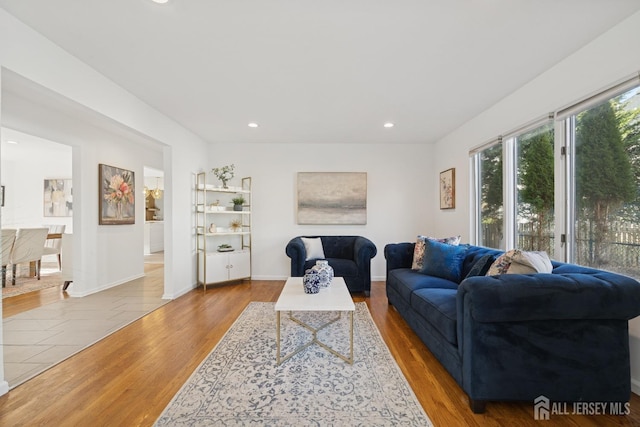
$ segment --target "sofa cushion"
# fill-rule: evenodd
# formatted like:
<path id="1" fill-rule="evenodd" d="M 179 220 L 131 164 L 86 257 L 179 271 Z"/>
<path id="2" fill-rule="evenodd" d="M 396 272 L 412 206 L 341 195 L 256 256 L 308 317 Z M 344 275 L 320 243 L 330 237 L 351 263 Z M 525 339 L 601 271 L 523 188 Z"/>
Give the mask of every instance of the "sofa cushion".
<path id="1" fill-rule="evenodd" d="M 338 236 L 332 235 L 334 236 L 321 236 L 324 252 L 326 258 L 335 258 L 351 260 L 356 259 L 357 255 L 354 251 L 356 242 L 362 240 L 357 236 L 350 236 L 342 235 Z"/>
<path id="2" fill-rule="evenodd" d="M 335 258 L 326 258 L 330 266 L 333 268 L 335 277 L 353 277 L 358 276 L 358 267 L 356 263 L 352 260 Z M 305 262 L 305 270 L 314 266 L 316 262 L 315 260 Z"/>
<path id="3" fill-rule="evenodd" d="M 457 345 L 457 326 L 456 297 L 457 289 L 448 289 L 428 288 L 416 290 L 411 296 L 411 307 L 431 324 L 434 328 L 438 330 L 447 341 L 454 345 Z"/>
<path id="4" fill-rule="evenodd" d="M 465 276 L 465 278 L 477 276 L 484 276 L 487 272 L 494 261 L 496 257 L 491 254 L 485 254 L 477 259 L 474 263 L 469 271 Z"/>
<path id="5" fill-rule="evenodd" d="M 322 242 L 320 238 L 311 238 L 301 237 L 305 247 L 306 255 L 305 261 L 316 259 L 325 259 Z"/>
<path id="6" fill-rule="evenodd" d="M 426 288 L 432 288 L 457 289 L 457 284 L 446 279 L 420 274 L 408 268 L 400 268 L 389 271 L 386 285 L 396 291 L 405 301 L 409 302 L 411 297 L 411 293 L 416 290 Z"/>
<path id="7" fill-rule="evenodd" d="M 468 247 L 467 245 L 457 246 L 447 244 L 429 240 L 425 240 L 425 251 L 423 260 L 423 266 L 420 273 L 443 278 L 454 282 L 459 283 L 462 279 L 462 269 Z"/>
<path id="8" fill-rule="evenodd" d="M 414 252 L 412 265 L 412 269 L 416 270 L 420 270 L 423 265 L 423 260 L 425 245 L 425 241 L 428 240 L 435 241 L 452 245 L 456 246 L 460 243 L 461 236 L 455 236 L 444 238 L 437 238 L 420 235 L 418 235 L 417 240 L 414 247 Z"/>
<path id="9" fill-rule="evenodd" d="M 465 260 L 463 266 L 463 277 L 466 277 L 473 266 L 481 257 L 488 254 L 493 255 L 494 260 L 498 257 L 504 253 L 504 251 L 484 247 L 474 246 L 469 246 Z"/>

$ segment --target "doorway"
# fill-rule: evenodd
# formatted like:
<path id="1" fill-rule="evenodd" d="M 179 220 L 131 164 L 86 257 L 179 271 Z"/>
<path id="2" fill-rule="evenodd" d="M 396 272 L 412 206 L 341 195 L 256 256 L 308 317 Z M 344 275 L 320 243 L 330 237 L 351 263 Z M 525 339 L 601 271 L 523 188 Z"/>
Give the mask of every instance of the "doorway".
<path id="1" fill-rule="evenodd" d="M 145 272 L 147 269 L 147 264 L 164 264 L 164 214 L 165 210 L 164 197 L 164 171 L 152 167 L 144 166 L 144 186 L 145 208 L 144 237 L 144 244 L 143 244 L 145 264 Z"/>

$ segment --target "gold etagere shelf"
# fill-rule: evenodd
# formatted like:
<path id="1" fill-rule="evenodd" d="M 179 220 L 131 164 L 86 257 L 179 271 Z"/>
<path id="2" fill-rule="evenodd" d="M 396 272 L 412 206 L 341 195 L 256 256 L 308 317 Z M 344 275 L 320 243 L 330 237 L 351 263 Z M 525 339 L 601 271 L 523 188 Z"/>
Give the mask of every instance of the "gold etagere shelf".
<path id="1" fill-rule="evenodd" d="M 197 279 L 198 285 L 202 285 L 205 292 L 208 285 L 251 278 L 251 177 L 242 177 L 240 188 L 229 185 L 227 189 L 212 183 L 214 177 L 212 173 L 200 172 L 195 175 L 195 229 L 197 261 Z M 245 200 L 240 209 L 231 205 L 231 200 L 241 197 Z"/>

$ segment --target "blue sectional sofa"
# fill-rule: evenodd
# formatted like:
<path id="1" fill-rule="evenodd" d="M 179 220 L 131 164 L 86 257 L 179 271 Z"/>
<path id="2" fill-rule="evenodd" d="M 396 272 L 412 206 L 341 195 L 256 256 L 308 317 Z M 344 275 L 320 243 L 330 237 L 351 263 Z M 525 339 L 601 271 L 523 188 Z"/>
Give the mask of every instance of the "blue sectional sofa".
<path id="1" fill-rule="evenodd" d="M 469 246 L 462 265 L 462 281 L 457 283 L 438 277 L 430 276 L 411 269 L 415 243 L 394 243 L 385 246 L 387 296 L 389 301 L 467 394 L 472 410 L 477 413 L 483 412 L 487 401 L 534 401 L 539 395 L 558 402 L 628 402 L 631 391 L 628 320 L 640 315 L 640 284 L 634 279 L 617 274 L 566 263 L 552 261 L 553 271 L 549 274 L 507 274 L 492 276 L 465 277 L 479 258 L 487 254 L 498 256 L 503 252 L 476 246 Z"/>

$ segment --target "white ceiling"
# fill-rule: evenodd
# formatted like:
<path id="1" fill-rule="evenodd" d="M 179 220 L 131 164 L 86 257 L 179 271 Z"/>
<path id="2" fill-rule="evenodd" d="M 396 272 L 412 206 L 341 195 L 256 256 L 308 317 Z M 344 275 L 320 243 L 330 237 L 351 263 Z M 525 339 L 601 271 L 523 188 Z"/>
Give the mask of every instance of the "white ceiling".
<path id="1" fill-rule="evenodd" d="M 208 141 L 224 143 L 252 142 L 263 143 L 431 143 L 464 123 L 624 19 L 640 9 L 640 0 L 175 0 L 161 6 L 147 0 L 0 0 L 0 6 L 149 104 Z M 382 128 L 386 120 L 397 124 L 393 129 Z M 259 122 L 259 128 L 248 128 L 248 122 Z"/>
<path id="2" fill-rule="evenodd" d="M 53 142 L 42 138 L 7 128 L 2 128 L 2 140 L 0 148 L 2 152 L 2 162 L 9 161 L 19 164 L 28 164 L 30 160 L 35 156 L 42 158 L 58 159 L 62 156 L 71 159 L 72 153 L 72 149 L 70 146 Z M 69 170 L 69 177 L 71 174 L 71 170 Z"/>

